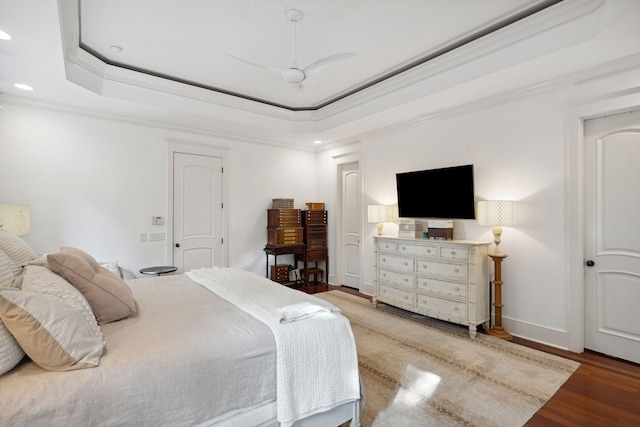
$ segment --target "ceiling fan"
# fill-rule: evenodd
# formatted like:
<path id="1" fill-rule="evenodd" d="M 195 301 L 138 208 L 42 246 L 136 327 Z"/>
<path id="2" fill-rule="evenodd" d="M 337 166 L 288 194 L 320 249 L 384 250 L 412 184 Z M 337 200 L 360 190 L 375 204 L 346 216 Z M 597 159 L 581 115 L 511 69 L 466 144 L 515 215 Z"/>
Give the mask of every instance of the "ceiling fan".
<path id="1" fill-rule="evenodd" d="M 257 64 L 252 62 L 232 55 L 227 53 L 228 56 L 238 61 L 261 68 L 270 70 L 279 74 L 288 83 L 298 88 L 302 88 L 302 83 L 309 77 L 319 72 L 329 66 L 339 61 L 357 56 L 357 54 L 352 52 L 336 54 L 320 59 L 310 64 L 303 68 L 299 68 L 296 58 L 296 23 L 302 19 L 303 15 L 302 11 L 295 9 L 290 9 L 286 11 L 286 17 L 293 23 L 292 50 L 292 59 L 290 67 L 286 68 L 278 68 Z"/>

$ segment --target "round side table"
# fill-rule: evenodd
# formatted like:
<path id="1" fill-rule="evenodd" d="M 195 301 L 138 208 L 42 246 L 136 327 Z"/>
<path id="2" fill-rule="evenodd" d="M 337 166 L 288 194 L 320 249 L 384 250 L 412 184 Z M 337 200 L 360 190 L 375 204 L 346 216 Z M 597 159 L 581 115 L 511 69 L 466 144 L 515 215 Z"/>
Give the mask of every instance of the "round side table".
<path id="1" fill-rule="evenodd" d="M 150 267 L 144 268 L 140 270 L 140 273 L 150 275 L 155 275 L 159 276 L 162 274 L 172 273 L 176 271 L 177 271 L 177 267 L 173 266 L 153 266 L 155 267 Z"/>

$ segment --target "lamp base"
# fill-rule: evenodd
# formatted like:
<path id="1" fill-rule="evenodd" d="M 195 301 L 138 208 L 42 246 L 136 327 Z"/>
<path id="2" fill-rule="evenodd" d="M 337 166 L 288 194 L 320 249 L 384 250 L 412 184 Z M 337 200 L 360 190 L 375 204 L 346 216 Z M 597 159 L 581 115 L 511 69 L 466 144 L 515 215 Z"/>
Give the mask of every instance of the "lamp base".
<path id="1" fill-rule="evenodd" d="M 513 336 L 506 331 L 503 327 L 499 326 L 495 326 L 490 329 L 486 331 L 487 335 L 495 336 L 496 337 L 505 340 L 512 340 Z"/>

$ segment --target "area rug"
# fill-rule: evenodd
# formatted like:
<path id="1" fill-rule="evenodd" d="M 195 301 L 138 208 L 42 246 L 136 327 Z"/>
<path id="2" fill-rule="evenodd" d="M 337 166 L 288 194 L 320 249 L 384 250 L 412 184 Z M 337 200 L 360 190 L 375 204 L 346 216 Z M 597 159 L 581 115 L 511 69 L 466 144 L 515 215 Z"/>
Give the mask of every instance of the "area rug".
<path id="1" fill-rule="evenodd" d="M 357 346 L 360 371 L 364 388 L 364 405 L 361 416 L 362 427 L 441 426 L 522 426 L 547 401 L 578 367 L 579 363 L 479 333 L 473 341 L 468 334 L 468 329 L 422 317 L 385 305 L 373 309 L 370 300 L 335 290 L 315 295 L 338 306 L 351 323 Z"/>

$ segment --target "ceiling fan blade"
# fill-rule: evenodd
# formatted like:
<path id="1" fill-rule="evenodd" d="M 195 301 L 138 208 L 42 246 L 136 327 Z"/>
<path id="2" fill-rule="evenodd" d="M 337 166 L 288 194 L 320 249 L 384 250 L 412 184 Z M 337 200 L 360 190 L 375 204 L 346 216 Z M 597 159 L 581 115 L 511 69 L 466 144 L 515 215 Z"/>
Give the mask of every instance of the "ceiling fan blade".
<path id="1" fill-rule="evenodd" d="M 347 59 L 352 58 L 357 56 L 357 53 L 350 52 L 348 53 L 344 53 L 332 55 L 321 59 L 314 62 L 303 69 L 302 70 L 305 74 L 308 77 L 319 72 L 329 66 L 337 62 Z"/>
<path id="2" fill-rule="evenodd" d="M 260 68 L 270 70 L 281 75 L 282 75 L 285 70 L 286 69 L 280 69 L 267 66 L 255 63 L 235 56 L 228 53 L 226 53 L 226 55 L 233 59 L 244 63 L 250 65 Z"/>

